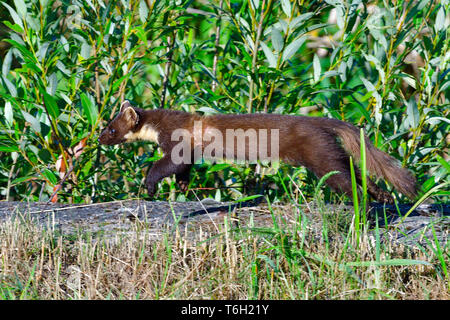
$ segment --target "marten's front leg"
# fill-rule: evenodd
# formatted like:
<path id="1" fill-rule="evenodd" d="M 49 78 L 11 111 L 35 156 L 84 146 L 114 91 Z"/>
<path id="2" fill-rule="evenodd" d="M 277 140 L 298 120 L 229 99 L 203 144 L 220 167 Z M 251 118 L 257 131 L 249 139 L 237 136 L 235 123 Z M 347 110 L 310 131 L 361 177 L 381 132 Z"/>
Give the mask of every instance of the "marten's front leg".
<path id="1" fill-rule="evenodd" d="M 176 174 L 176 180 L 182 192 L 186 192 L 188 189 L 189 184 L 190 180 L 190 172 L 192 165 L 188 165 L 184 171 L 180 173 Z"/>
<path id="2" fill-rule="evenodd" d="M 155 194 L 156 190 L 157 183 L 164 178 L 169 176 L 173 174 L 180 175 L 184 175 L 187 170 L 189 175 L 190 164 L 174 164 L 171 159 L 170 154 L 167 156 L 165 156 L 161 159 L 155 162 L 151 168 L 148 172 L 146 180 L 146 185 L 148 190 L 148 194 L 151 198 Z"/>

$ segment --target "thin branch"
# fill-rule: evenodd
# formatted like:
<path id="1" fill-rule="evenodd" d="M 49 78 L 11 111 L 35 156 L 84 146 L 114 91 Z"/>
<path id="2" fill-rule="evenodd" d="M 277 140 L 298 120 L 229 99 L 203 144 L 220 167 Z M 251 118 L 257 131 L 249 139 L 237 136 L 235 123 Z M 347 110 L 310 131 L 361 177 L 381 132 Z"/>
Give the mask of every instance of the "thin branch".
<path id="1" fill-rule="evenodd" d="M 15 157 L 13 161 L 13 164 L 10 170 L 8 175 L 8 179 L 6 193 L 6 201 L 10 201 L 10 196 L 11 182 L 12 178 L 15 168 L 17 160 L 18 157 Z"/>
<path id="2" fill-rule="evenodd" d="M 220 36 L 221 24 L 221 14 L 219 14 L 218 17 L 216 29 L 215 46 L 215 53 L 213 61 L 213 66 L 212 73 L 215 79 L 217 79 L 216 73 L 217 71 L 217 66 L 219 51 Z M 214 93 L 217 86 L 217 82 L 213 80 L 212 86 L 212 90 Z M 223 7 L 223 0 L 220 0 L 219 9 L 221 11 Z"/>
<path id="3" fill-rule="evenodd" d="M 208 12 L 203 10 L 192 8 L 187 8 L 186 11 L 187 13 L 194 14 L 198 14 L 210 17 L 214 17 L 217 15 L 213 12 Z M 222 9 L 222 4 L 223 0 L 221 0 L 220 6 Z"/>
<path id="4" fill-rule="evenodd" d="M 67 171 L 62 179 L 58 185 L 57 185 L 55 190 L 47 202 L 48 205 L 50 202 L 54 202 L 52 200 L 61 189 L 64 183 L 67 178 L 72 172 L 74 169 L 73 163 L 72 165 L 71 163 L 69 170 Z"/>
<path id="5" fill-rule="evenodd" d="M 254 74 L 256 70 L 256 66 L 258 50 L 259 46 L 260 38 L 261 37 L 263 21 L 265 16 L 264 12 L 265 0 L 263 0 L 261 7 L 260 20 L 258 26 L 256 37 L 253 50 L 252 68 L 251 73 Z M 248 109 L 248 113 L 252 112 L 253 90 L 254 82 L 253 84 L 253 80 L 251 77 L 250 84 L 249 92 Z"/>
<path id="6" fill-rule="evenodd" d="M 94 43 L 93 47 L 94 51 L 94 57 L 96 62 L 94 67 L 95 83 L 95 87 L 96 101 L 98 106 L 97 109 L 101 104 L 101 99 L 100 84 L 99 77 L 98 64 L 99 64 L 98 60 L 97 47 L 95 43 Z"/>
<path id="7" fill-rule="evenodd" d="M 168 42 L 167 55 L 168 61 L 166 64 L 164 72 L 163 85 L 161 97 L 160 102 L 160 108 L 164 108 L 165 104 L 166 96 L 167 89 L 169 81 L 169 77 L 170 69 L 172 62 L 173 51 L 175 43 L 175 31 L 173 34 L 173 39 L 170 38 L 172 37 L 168 37 Z"/>

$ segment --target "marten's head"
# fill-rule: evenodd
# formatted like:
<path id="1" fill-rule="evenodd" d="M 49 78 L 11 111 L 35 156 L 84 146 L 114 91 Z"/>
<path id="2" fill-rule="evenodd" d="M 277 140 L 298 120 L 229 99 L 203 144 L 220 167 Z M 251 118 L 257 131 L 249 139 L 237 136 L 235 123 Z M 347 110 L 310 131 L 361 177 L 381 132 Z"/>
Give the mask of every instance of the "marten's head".
<path id="1" fill-rule="evenodd" d="M 139 116 L 136 111 L 132 106 L 129 101 L 125 100 L 121 105 L 120 111 L 116 117 L 109 123 L 107 127 L 103 130 L 98 139 L 99 143 L 107 145 L 113 145 L 125 142 L 129 140 L 127 137 L 137 126 L 139 122 Z"/>

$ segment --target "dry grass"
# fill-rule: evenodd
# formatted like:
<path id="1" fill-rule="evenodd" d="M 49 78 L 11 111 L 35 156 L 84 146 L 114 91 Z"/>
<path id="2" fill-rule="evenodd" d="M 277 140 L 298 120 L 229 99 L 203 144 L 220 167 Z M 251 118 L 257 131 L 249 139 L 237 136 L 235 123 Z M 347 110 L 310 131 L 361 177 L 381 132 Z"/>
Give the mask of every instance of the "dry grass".
<path id="1" fill-rule="evenodd" d="M 283 226 L 277 222 L 270 228 L 249 228 L 241 224 L 240 229 L 233 229 L 232 224 L 226 222 L 218 226 L 218 233 L 212 238 L 199 229 L 194 238 L 181 236 L 183 229 L 172 233 L 166 232 L 159 241 L 152 240 L 137 223 L 134 234 L 118 235 L 113 239 L 97 235 L 84 234 L 63 236 L 37 228 L 34 224 L 21 222 L 17 219 L 0 224 L 1 249 L 0 254 L 0 299 L 254 299 L 450 299 L 447 268 L 449 264 L 448 245 L 441 254 L 431 248 L 420 250 L 410 250 L 394 245 L 386 245 L 371 241 L 364 232 L 357 246 L 354 238 L 340 235 L 339 221 L 328 220 L 322 240 L 317 240 L 317 235 L 307 222 L 300 219 Z M 379 261 L 369 266 L 363 264 L 367 261 Z M 391 265 L 388 261 L 397 261 L 397 265 Z M 409 262 L 416 261 L 413 265 L 403 265 Z M 421 265 L 418 259 L 427 263 Z"/>

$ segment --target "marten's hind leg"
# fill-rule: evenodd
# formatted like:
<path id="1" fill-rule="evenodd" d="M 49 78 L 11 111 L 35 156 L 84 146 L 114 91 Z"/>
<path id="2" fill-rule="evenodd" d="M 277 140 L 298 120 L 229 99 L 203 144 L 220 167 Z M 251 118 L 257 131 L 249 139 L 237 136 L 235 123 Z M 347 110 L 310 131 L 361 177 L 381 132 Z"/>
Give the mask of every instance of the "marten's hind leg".
<path id="1" fill-rule="evenodd" d="M 339 161 L 334 160 L 329 162 L 329 166 L 324 170 L 313 170 L 319 178 L 325 175 L 329 172 L 334 171 L 339 171 L 339 173 L 331 175 L 325 182 L 335 191 L 345 193 L 351 200 L 353 195 L 352 189 L 351 174 L 349 168 L 343 163 Z"/>
<path id="2" fill-rule="evenodd" d="M 350 168 L 349 157 L 339 145 L 328 145 L 327 148 L 319 149 L 312 155 L 310 157 L 303 160 L 303 164 L 315 174 L 319 179 L 331 171 L 339 171 L 339 173 L 330 176 L 325 182 L 335 191 L 344 193 L 351 199 L 353 199 L 353 195 Z M 368 176 L 367 179 L 367 191 L 369 195 L 375 199 L 375 201 L 385 203 L 393 203 L 393 199 L 391 195 L 377 186 Z M 361 177 L 360 170 L 355 166 L 355 172 L 357 184 L 361 187 Z"/>
<path id="3" fill-rule="evenodd" d="M 331 176 L 325 181 L 333 190 L 344 193 L 351 199 L 353 199 L 353 195 L 350 168 L 349 155 L 336 140 L 334 136 L 322 132 L 308 137 L 302 137 L 304 143 L 293 149 L 294 153 L 288 153 L 288 158 L 294 159 L 296 154 L 300 156 L 297 161 L 292 162 L 303 165 L 314 173 L 319 179 L 331 171 L 339 171 L 339 173 Z M 379 202 L 385 202 L 392 203 L 393 200 L 390 194 L 377 186 L 373 181 L 367 178 L 367 191 L 369 195 Z M 361 187 L 361 177 L 360 170 L 355 166 L 356 183 Z"/>
<path id="4" fill-rule="evenodd" d="M 351 175 L 348 160 L 348 156 L 345 152 L 339 145 L 335 144 L 323 143 L 322 146 L 320 140 L 316 142 L 316 147 L 314 152 L 304 152 L 301 164 L 313 172 L 319 179 L 331 171 L 338 171 L 339 173 L 331 175 L 325 182 L 335 191 L 345 193 L 352 200 L 352 192 Z M 328 137 L 327 143 L 330 139 Z"/>
<path id="5" fill-rule="evenodd" d="M 379 187 L 368 177 L 367 178 L 367 191 L 371 197 L 375 199 L 375 201 L 382 203 L 388 203 L 393 204 L 394 200 L 390 193 L 384 190 Z"/>
<path id="6" fill-rule="evenodd" d="M 367 176 L 366 181 L 367 188 L 367 192 L 375 201 L 383 203 L 393 203 L 393 199 L 391 195 L 387 192 L 379 187 Z M 362 184 L 361 173 L 359 169 L 360 168 L 354 167 L 355 171 L 356 179 L 358 185 L 362 187 Z"/>
<path id="7" fill-rule="evenodd" d="M 351 199 L 353 199 L 353 191 L 352 187 L 351 178 L 350 167 L 344 161 L 332 160 L 334 161 L 329 161 L 327 171 L 323 170 L 313 170 L 319 178 L 320 178 L 330 171 L 339 171 L 340 173 L 331 176 L 325 181 L 329 186 L 336 191 L 340 191 L 344 193 Z M 390 194 L 379 187 L 367 176 L 367 191 L 370 196 L 376 201 L 382 203 L 393 203 L 393 199 Z M 361 187 L 361 176 L 357 167 L 355 173 L 357 176 L 357 184 Z"/>

